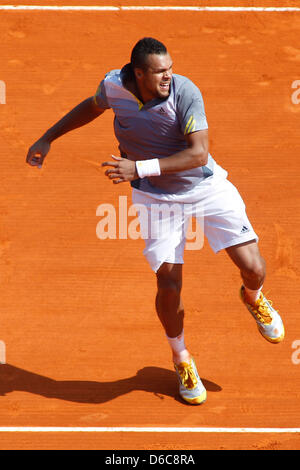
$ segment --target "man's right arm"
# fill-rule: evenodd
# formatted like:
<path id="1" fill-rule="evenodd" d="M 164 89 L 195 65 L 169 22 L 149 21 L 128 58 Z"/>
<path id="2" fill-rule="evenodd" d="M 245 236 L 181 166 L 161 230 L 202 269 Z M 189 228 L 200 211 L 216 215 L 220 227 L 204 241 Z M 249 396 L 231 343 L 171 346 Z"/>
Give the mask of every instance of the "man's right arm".
<path id="1" fill-rule="evenodd" d="M 52 142 L 59 137 L 70 131 L 83 126 L 87 124 L 103 113 L 105 109 L 98 106 L 95 101 L 93 96 L 83 101 L 49 129 L 43 136 L 30 147 L 26 159 L 27 163 L 33 166 L 41 167 L 45 158 L 49 151 Z"/>

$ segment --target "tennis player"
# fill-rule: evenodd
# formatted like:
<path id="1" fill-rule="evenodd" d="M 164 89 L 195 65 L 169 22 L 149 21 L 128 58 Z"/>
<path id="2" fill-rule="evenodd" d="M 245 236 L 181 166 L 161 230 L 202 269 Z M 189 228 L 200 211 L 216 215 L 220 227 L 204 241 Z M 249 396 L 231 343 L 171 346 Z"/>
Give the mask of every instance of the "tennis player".
<path id="1" fill-rule="evenodd" d="M 283 323 L 278 313 L 261 292 L 266 275 L 265 262 L 259 251 L 258 238 L 246 214 L 245 205 L 237 190 L 227 179 L 227 172 L 216 163 L 208 150 L 208 126 L 201 92 L 188 78 L 172 73 L 172 58 L 164 45 L 154 38 L 142 38 L 133 48 L 130 62 L 121 69 L 109 72 L 101 82 L 95 95 L 82 102 L 46 132 L 28 151 L 27 162 L 33 166 L 41 167 L 53 141 L 67 132 L 86 124 L 110 109 L 114 112 L 114 132 L 119 143 L 120 155 L 101 164 L 106 168 L 105 175 L 114 183 L 131 182 L 133 202 L 147 209 L 139 212 L 141 232 L 146 233 L 144 254 L 157 278 L 156 310 L 171 348 L 173 361 L 178 378 L 180 396 L 190 404 L 200 404 L 206 400 L 206 392 L 197 371 L 195 362 L 185 344 L 184 331 L 184 309 L 181 297 L 183 256 L 186 239 L 186 221 L 191 215 L 200 214 L 205 236 L 214 252 L 225 249 L 231 259 L 240 271 L 242 282 L 240 298 L 256 322 L 259 331 L 265 339 L 273 343 L 282 341 L 285 333 Z M 168 223 L 161 223 L 161 217 L 154 207 L 163 205 L 168 209 Z M 189 210 L 173 211 L 175 205 Z M 149 221 L 152 229 L 148 235 Z"/>

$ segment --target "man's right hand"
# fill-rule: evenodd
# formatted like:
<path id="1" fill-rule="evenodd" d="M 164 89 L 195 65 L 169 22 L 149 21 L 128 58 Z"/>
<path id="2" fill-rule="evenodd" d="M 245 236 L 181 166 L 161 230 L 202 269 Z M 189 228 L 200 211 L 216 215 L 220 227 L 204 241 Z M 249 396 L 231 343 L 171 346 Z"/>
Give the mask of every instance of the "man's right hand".
<path id="1" fill-rule="evenodd" d="M 26 157 L 26 161 L 29 165 L 41 168 L 44 160 L 50 149 L 51 142 L 70 131 L 79 127 L 81 127 L 92 121 L 103 113 L 105 109 L 98 106 L 95 102 L 93 95 L 82 102 L 74 108 L 56 123 L 36 142 L 31 146 Z"/>
<path id="2" fill-rule="evenodd" d="M 42 168 L 43 162 L 50 149 L 50 142 L 45 139 L 41 138 L 33 144 L 29 149 L 26 159 L 26 161 L 29 165 L 33 166 L 37 166 L 38 168 Z"/>

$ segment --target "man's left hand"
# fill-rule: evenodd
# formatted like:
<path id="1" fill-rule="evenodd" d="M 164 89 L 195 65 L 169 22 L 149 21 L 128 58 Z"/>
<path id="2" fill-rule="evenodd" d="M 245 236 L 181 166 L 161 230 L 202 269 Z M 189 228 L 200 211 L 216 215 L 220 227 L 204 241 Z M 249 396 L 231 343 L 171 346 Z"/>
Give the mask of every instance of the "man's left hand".
<path id="1" fill-rule="evenodd" d="M 112 155 L 113 161 L 109 161 L 102 163 L 102 167 L 109 166 L 114 167 L 111 169 L 107 169 L 104 174 L 110 179 L 112 179 L 114 184 L 116 184 L 127 181 L 131 181 L 138 178 L 138 175 L 136 171 L 136 167 L 135 162 L 130 160 Z"/>

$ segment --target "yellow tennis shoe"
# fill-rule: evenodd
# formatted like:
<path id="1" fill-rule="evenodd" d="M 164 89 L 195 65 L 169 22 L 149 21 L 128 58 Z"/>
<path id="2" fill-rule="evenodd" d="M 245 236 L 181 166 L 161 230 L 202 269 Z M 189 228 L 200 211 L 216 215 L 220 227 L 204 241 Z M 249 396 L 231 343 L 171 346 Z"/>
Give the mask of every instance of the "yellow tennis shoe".
<path id="1" fill-rule="evenodd" d="M 242 286 L 240 290 L 240 295 L 243 302 L 255 320 L 259 331 L 266 340 L 273 343 L 278 343 L 283 340 L 285 335 L 285 331 L 283 323 L 281 318 L 279 314 L 272 306 L 272 302 L 266 299 L 262 292 L 260 294 L 255 306 L 249 304 L 245 301 L 244 294 L 244 286 Z"/>
<path id="2" fill-rule="evenodd" d="M 189 363 L 183 362 L 178 365 L 174 363 L 175 370 L 179 381 L 179 393 L 183 400 L 193 405 L 198 405 L 202 403 L 206 400 L 207 394 L 206 390 L 202 383 L 197 371 L 195 363 L 192 358 Z"/>

